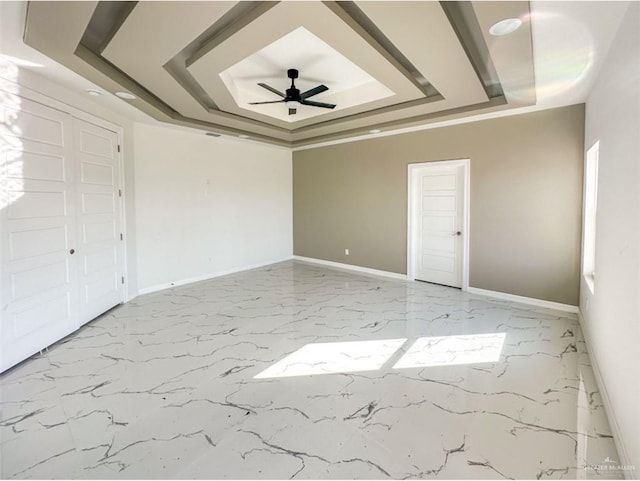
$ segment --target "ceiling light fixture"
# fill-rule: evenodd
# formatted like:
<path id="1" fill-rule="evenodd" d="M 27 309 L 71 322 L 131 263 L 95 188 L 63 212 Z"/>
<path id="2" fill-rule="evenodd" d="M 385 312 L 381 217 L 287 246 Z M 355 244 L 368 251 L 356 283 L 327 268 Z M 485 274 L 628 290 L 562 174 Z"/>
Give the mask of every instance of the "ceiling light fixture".
<path id="1" fill-rule="evenodd" d="M 494 36 L 501 36 L 506 35 L 512 33 L 518 29 L 522 25 L 522 21 L 518 18 L 507 18 L 496 23 L 489 28 L 489 33 Z"/>
<path id="2" fill-rule="evenodd" d="M 239 137 L 239 138 L 246 139 L 247 139 L 251 136 L 244 134 L 240 134 Z"/>
<path id="3" fill-rule="evenodd" d="M 369 133 L 374 134 L 380 133 L 382 131 L 379 129 L 372 129 L 374 130 L 370 130 Z"/>
<path id="4" fill-rule="evenodd" d="M 120 98 L 122 99 L 129 100 L 133 100 L 137 98 L 136 96 L 128 92 L 116 92 L 115 95 Z"/>
<path id="5" fill-rule="evenodd" d="M 98 91 L 100 90 L 92 89 L 87 89 L 86 92 L 88 95 L 96 97 L 101 95 L 102 92 Z"/>

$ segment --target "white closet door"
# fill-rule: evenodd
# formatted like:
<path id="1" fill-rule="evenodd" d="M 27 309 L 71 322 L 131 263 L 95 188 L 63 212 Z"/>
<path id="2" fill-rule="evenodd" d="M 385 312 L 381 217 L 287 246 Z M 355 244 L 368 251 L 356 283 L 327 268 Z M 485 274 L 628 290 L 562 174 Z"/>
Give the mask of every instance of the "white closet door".
<path id="1" fill-rule="evenodd" d="M 74 118 L 75 165 L 78 178 L 76 183 L 77 195 L 77 214 L 80 308 L 80 324 L 86 323 L 124 300 L 122 263 L 121 216 L 121 205 L 118 186 L 120 173 L 119 166 L 118 137 L 116 133 L 90 123 Z"/>
<path id="2" fill-rule="evenodd" d="M 67 114 L 31 101 L 2 92 L 3 100 L 0 107 L 2 195 L 1 199 L 2 289 L 0 332 L 1 343 L 0 372 L 28 357 L 78 328 L 77 291 L 77 255 L 73 255 L 76 234 L 72 124 L 72 118 Z"/>

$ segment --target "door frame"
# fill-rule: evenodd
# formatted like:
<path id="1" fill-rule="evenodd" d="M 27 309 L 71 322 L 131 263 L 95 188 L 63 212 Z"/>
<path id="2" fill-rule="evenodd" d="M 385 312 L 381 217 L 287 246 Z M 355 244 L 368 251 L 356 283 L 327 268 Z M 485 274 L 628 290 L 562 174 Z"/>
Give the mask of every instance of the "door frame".
<path id="1" fill-rule="evenodd" d="M 137 296 L 137 291 L 130 296 L 129 291 L 129 281 L 127 243 L 126 192 L 125 183 L 125 168 L 124 157 L 125 153 L 124 136 L 124 127 L 56 99 L 13 81 L 5 78 L 0 78 L 0 91 L 6 94 L 24 98 L 43 105 L 66 113 L 74 117 L 116 133 L 120 147 L 118 154 L 119 160 L 120 176 L 118 188 L 122 194 L 119 198 L 120 208 L 121 231 L 124 239 L 122 243 L 122 271 L 125 279 L 123 285 L 123 303 L 130 301 Z"/>
<path id="2" fill-rule="evenodd" d="M 415 184 L 419 171 L 428 168 L 463 167 L 463 213 L 462 240 L 463 244 L 462 253 L 462 291 L 469 291 L 469 250 L 470 228 L 470 159 L 433 161 L 408 164 L 407 190 L 408 194 L 407 217 L 407 280 L 415 281 L 418 221 L 416 217 L 418 212 L 419 192 Z"/>

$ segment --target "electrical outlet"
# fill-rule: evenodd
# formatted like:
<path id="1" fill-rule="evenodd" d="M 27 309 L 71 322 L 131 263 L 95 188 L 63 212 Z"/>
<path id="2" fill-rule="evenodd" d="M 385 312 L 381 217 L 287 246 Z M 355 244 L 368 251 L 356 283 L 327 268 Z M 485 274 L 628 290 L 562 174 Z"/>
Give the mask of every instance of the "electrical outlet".
<path id="1" fill-rule="evenodd" d="M 349 249 L 347 249 L 349 248 L 345 249 L 345 255 L 347 255 L 348 257 L 349 253 Z"/>

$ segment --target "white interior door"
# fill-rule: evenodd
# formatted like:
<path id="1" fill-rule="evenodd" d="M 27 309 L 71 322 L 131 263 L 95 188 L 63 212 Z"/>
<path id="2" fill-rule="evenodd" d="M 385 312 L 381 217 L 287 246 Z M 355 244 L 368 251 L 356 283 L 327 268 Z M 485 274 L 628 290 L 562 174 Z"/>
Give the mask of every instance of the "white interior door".
<path id="1" fill-rule="evenodd" d="M 72 127 L 72 119 L 68 114 L 19 97 L 12 96 L 3 92 L 3 102 L 0 106 L 2 197 L 0 201 L 2 225 L 2 299 L 0 372 L 28 357 L 78 328 L 77 256 L 72 255 L 76 235 Z"/>
<path id="2" fill-rule="evenodd" d="M 415 230 L 417 254 L 415 258 L 416 265 L 414 279 L 456 287 L 462 287 L 463 258 L 464 181 L 464 167 L 460 165 L 453 166 L 430 166 L 417 170 L 417 183 L 414 187 L 418 189 L 417 216 L 416 214 L 417 225 Z"/>
<path id="3" fill-rule="evenodd" d="M 78 119 L 73 119 L 75 151 L 75 164 L 78 177 L 76 184 L 77 192 L 77 211 L 80 319 L 81 324 L 86 323 L 124 300 L 122 263 L 121 216 L 121 204 L 119 195 L 120 175 L 117 133 Z"/>

